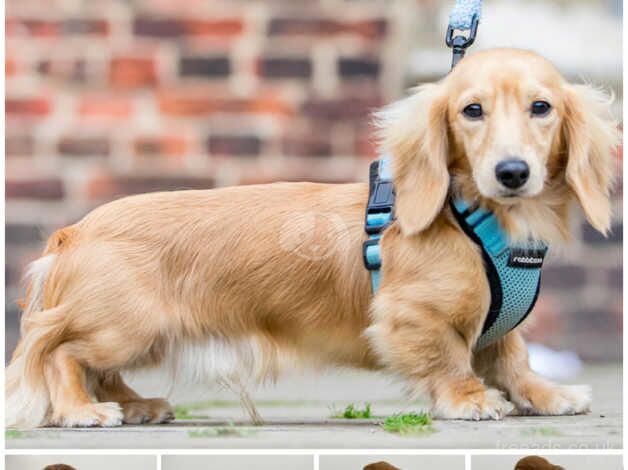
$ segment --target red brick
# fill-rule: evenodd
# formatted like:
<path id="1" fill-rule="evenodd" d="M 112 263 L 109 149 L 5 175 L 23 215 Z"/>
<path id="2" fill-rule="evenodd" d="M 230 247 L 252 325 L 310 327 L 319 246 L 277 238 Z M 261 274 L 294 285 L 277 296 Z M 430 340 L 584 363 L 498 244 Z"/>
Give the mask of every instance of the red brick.
<path id="1" fill-rule="evenodd" d="M 238 19 L 223 19 L 221 20 L 187 20 L 182 22 L 183 26 L 183 31 L 187 34 L 193 36 L 214 36 L 218 37 L 237 36 L 243 33 L 244 29 L 244 24 L 242 20 Z"/>
<path id="2" fill-rule="evenodd" d="M 64 189 L 62 181 L 56 178 L 43 178 L 39 179 L 19 180 L 8 179 L 6 182 L 6 195 L 7 199 L 35 199 L 56 200 L 64 198 Z"/>
<path id="3" fill-rule="evenodd" d="M 5 60 L 5 76 L 8 78 L 16 75 L 18 70 L 17 62 L 16 61 L 12 59 L 7 57 Z"/>
<path id="4" fill-rule="evenodd" d="M 51 21 L 34 18 L 13 18 L 8 20 L 6 24 L 8 35 L 23 35 L 25 34 L 36 37 L 57 37 L 63 35 L 96 35 L 100 36 L 109 34 L 109 25 L 107 21 L 100 19 L 72 18 L 61 21 Z"/>
<path id="5" fill-rule="evenodd" d="M 126 195 L 163 191 L 169 191 L 189 189 L 209 189 L 214 186 L 214 182 L 212 178 L 179 177 L 147 176 L 143 177 L 139 176 L 104 176 L 93 179 L 89 184 L 87 189 L 88 197 L 95 200 L 111 199 Z"/>
<path id="6" fill-rule="evenodd" d="M 212 19 L 187 19 L 138 17 L 134 21 L 134 35 L 163 39 L 170 39 L 179 38 L 186 35 L 194 37 L 212 37 L 216 38 L 233 37 L 240 36 L 243 32 L 245 27 L 243 21 L 237 18 L 216 20 Z"/>
<path id="7" fill-rule="evenodd" d="M 208 57 L 190 56 L 185 56 L 180 59 L 179 64 L 179 72 L 181 76 L 188 77 L 221 78 L 227 77 L 231 72 L 231 64 L 229 58 L 225 56 L 212 56 Z"/>
<path id="8" fill-rule="evenodd" d="M 5 111 L 8 117 L 43 117 L 47 115 L 51 112 L 52 106 L 50 100 L 43 98 L 7 98 L 5 102 Z"/>
<path id="9" fill-rule="evenodd" d="M 213 135 L 208 138 L 207 147 L 210 154 L 216 156 L 253 156 L 257 155 L 261 152 L 262 142 L 258 136 L 252 135 Z"/>
<path id="10" fill-rule="evenodd" d="M 310 59 L 306 57 L 266 57 L 259 60 L 258 65 L 258 73 L 261 77 L 269 79 L 308 79 L 312 74 L 312 65 Z"/>
<path id="11" fill-rule="evenodd" d="M 333 153 L 330 128 L 321 126 L 305 126 L 294 130 L 288 129 L 282 141 L 282 153 L 288 156 L 305 157 L 329 157 Z"/>
<path id="12" fill-rule="evenodd" d="M 379 155 L 375 129 L 371 126 L 358 126 L 355 137 L 355 153 L 359 156 L 371 159 L 375 158 Z"/>
<path id="13" fill-rule="evenodd" d="M 268 34 L 272 36 L 283 35 L 300 35 L 332 35 L 337 34 L 340 30 L 340 24 L 332 19 L 320 18 L 286 17 L 274 18 L 269 22 L 268 30 Z"/>
<path id="14" fill-rule="evenodd" d="M 154 59 L 150 58 L 132 57 L 118 57 L 111 60 L 110 68 L 110 81 L 112 86 L 123 88 L 152 87 L 156 85 L 158 81 L 157 72 L 157 65 Z"/>
<path id="15" fill-rule="evenodd" d="M 116 119 L 126 119 L 133 113 L 133 106 L 129 99 L 117 98 L 109 96 L 103 97 L 83 96 L 78 106 L 78 112 L 80 116 L 93 118 Z"/>
<path id="16" fill-rule="evenodd" d="M 338 62 L 338 75 L 344 79 L 377 79 L 379 76 L 381 67 L 379 60 L 369 57 L 341 57 Z"/>
<path id="17" fill-rule="evenodd" d="M 55 21 L 50 21 L 35 19 L 23 19 L 13 18 L 7 20 L 6 27 L 8 35 L 28 35 L 45 38 L 58 37 L 61 33 L 62 28 L 59 22 Z"/>
<path id="18" fill-rule="evenodd" d="M 110 144 L 108 138 L 98 137 L 67 137 L 60 140 L 57 147 L 59 154 L 66 156 L 75 157 L 108 156 L 110 152 Z"/>
<path id="19" fill-rule="evenodd" d="M 72 82 L 77 82 L 82 83 L 86 81 L 87 77 L 87 64 L 85 60 L 78 58 L 80 59 L 69 59 L 57 60 L 45 59 L 40 61 L 37 65 L 37 70 L 41 75 L 58 80 Z"/>
<path id="20" fill-rule="evenodd" d="M 386 20 L 382 18 L 377 19 L 367 20 L 351 23 L 348 28 L 354 33 L 369 39 L 381 39 L 387 34 L 388 24 Z"/>
<path id="21" fill-rule="evenodd" d="M 382 18 L 376 18 L 367 20 L 351 22 L 343 22 L 328 18 L 280 17 L 282 18 L 273 18 L 269 23 L 268 34 L 272 36 L 278 36 L 282 35 L 291 36 L 323 36 L 356 35 L 368 39 L 381 39 L 387 34 L 387 21 Z"/>
<path id="22" fill-rule="evenodd" d="M 5 34 L 7 37 L 16 36 L 22 32 L 22 28 L 18 19 L 14 18 L 6 18 L 5 23 Z"/>
<path id="23" fill-rule="evenodd" d="M 246 185 L 270 183 L 279 181 L 298 182 L 304 181 L 326 183 L 346 183 L 355 181 L 352 171 L 350 175 L 345 172 L 335 171 L 330 171 L 331 166 L 327 165 L 316 165 L 316 162 L 323 162 L 323 160 L 314 160 L 307 158 L 294 157 L 286 161 L 286 163 L 278 167 L 271 168 L 267 165 L 263 164 L 259 165 L 243 166 L 238 183 Z"/>
<path id="24" fill-rule="evenodd" d="M 151 136 L 149 137 L 140 137 L 134 140 L 133 146 L 135 155 L 140 156 L 185 156 L 189 151 L 189 143 L 185 138 L 176 136 Z"/>
<path id="25" fill-rule="evenodd" d="M 159 105 L 162 113 L 174 116 L 189 117 L 193 117 L 219 113 L 254 114 L 271 114 L 290 115 L 293 111 L 292 107 L 282 100 L 277 98 L 272 97 L 249 99 L 227 98 L 215 98 L 202 97 L 202 95 L 194 96 L 187 94 L 162 94 L 159 98 Z"/>
<path id="26" fill-rule="evenodd" d="M 377 97 L 353 97 L 352 96 L 335 99 L 322 99 L 312 98 L 306 101 L 302 107 L 302 112 L 307 116 L 315 119 L 328 120 L 361 120 L 368 119 L 372 112 L 382 105 L 382 101 Z"/>
<path id="27" fill-rule="evenodd" d="M 7 157 L 14 157 L 33 156 L 35 144 L 33 137 L 29 135 L 7 135 L 5 139 L 5 153 Z"/>
<path id="28" fill-rule="evenodd" d="M 110 31 L 109 23 L 105 20 L 93 19 L 86 19 L 77 18 L 73 19 L 69 19 L 64 21 L 62 25 L 63 34 L 89 35 L 102 36 L 108 35 Z"/>
<path id="29" fill-rule="evenodd" d="M 164 19 L 145 17 L 139 17 L 134 20 L 133 30 L 135 35 L 157 38 L 176 38 L 183 35 L 184 31 L 183 25 L 181 21 L 173 19 Z"/>

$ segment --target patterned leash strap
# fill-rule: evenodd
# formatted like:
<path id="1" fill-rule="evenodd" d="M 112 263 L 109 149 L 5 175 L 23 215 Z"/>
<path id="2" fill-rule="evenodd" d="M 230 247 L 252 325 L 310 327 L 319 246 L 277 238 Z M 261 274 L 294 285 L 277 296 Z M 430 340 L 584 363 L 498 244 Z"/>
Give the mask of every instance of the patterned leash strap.
<path id="1" fill-rule="evenodd" d="M 482 11 L 482 0 L 456 0 L 456 4 L 450 16 L 448 28 L 446 36 L 446 43 L 448 47 L 452 48 L 452 70 L 464 56 L 467 48 L 473 44 L 476 38 Z M 456 34 L 457 31 L 467 34 Z"/>

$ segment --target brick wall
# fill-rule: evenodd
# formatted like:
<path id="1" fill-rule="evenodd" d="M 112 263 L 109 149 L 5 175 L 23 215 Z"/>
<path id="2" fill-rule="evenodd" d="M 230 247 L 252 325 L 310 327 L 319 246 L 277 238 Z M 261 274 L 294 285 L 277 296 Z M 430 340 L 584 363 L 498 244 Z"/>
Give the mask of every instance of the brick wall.
<path id="1" fill-rule="evenodd" d="M 19 279 L 25 264 L 37 256 L 43 237 L 53 229 L 76 220 L 96 205 L 123 195 L 164 189 L 205 188 L 281 180 L 346 181 L 365 180 L 369 161 L 375 156 L 368 112 L 402 95 L 409 57 L 414 47 L 412 29 L 430 22 L 434 34 L 441 35 L 439 2 L 428 0 L 274 0 L 260 3 L 247 0 L 142 0 L 128 1 L 8 0 L 7 5 L 6 103 L 7 291 L 7 351 L 12 350 L 17 334 L 17 308 L 13 301 L 19 294 Z M 531 334 L 555 346 L 575 347 L 590 359 L 619 358 L 621 313 L 620 224 L 611 240 L 605 242 L 578 224 L 577 241 L 562 262 L 549 268 L 538 318 L 543 321 Z M 596 346 L 583 340 L 584 336 L 596 338 Z"/>

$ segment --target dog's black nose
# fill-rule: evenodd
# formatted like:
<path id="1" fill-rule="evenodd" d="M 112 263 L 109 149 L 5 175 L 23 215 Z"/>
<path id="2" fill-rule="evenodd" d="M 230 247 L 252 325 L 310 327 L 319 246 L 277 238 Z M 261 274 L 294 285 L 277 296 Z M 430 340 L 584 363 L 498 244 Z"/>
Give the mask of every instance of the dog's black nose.
<path id="1" fill-rule="evenodd" d="M 530 173 L 528 164 L 522 160 L 510 159 L 501 162 L 497 165 L 495 171 L 497 180 L 506 187 L 510 189 L 517 189 L 523 186 L 529 178 Z"/>

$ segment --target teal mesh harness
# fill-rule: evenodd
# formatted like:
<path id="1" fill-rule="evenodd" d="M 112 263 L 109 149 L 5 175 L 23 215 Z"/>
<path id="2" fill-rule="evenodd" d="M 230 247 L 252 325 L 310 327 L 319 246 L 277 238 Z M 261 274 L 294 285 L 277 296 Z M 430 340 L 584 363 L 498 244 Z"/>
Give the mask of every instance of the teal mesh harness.
<path id="1" fill-rule="evenodd" d="M 484 348 L 497 340 L 519 325 L 528 316 L 535 304 L 539 293 L 542 266 L 548 247 L 540 242 L 534 248 L 513 245 L 493 213 L 480 207 L 474 207 L 460 199 L 451 199 L 450 204 L 451 210 L 461 228 L 481 249 L 491 293 L 491 302 L 481 334 L 475 346 L 476 350 Z M 366 214 L 365 228 L 368 238 L 364 243 L 363 253 L 365 266 L 371 273 L 372 287 L 374 294 L 380 287 L 381 252 L 379 242 L 383 231 L 394 221 L 394 188 L 389 159 L 383 159 L 371 165 L 369 198 Z"/>

